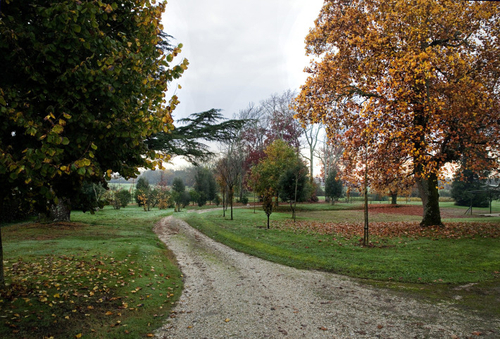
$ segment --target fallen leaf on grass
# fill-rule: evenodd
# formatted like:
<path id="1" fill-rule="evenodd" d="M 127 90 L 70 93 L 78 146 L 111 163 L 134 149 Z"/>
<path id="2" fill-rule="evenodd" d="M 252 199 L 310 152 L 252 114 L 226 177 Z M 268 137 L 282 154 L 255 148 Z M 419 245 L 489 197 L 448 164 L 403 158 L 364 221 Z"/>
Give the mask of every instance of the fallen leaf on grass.
<path id="1" fill-rule="evenodd" d="M 482 238 L 500 238 L 500 225 L 494 223 L 480 222 L 452 222 L 448 223 L 443 227 L 430 227 L 422 228 L 418 222 L 407 222 L 375 222 L 370 224 L 370 231 L 371 235 L 389 238 L 396 238 L 403 237 L 414 238 L 455 239 L 481 237 Z M 308 221 L 295 222 L 288 220 L 274 222 L 274 228 L 291 231 L 297 233 L 302 233 L 328 235 L 342 235 L 345 239 L 350 239 L 354 237 L 362 236 L 363 228 L 360 223 L 340 223 Z"/>

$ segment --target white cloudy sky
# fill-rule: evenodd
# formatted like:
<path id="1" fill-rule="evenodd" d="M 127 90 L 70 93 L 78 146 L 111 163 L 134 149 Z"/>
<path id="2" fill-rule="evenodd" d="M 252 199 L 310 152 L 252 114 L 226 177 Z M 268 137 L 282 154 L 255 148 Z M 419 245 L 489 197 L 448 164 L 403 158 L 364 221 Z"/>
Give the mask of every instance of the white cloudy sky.
<path id="1" fill-rule="evenodd" d="M 298 90 L 306 77 L 302 70 L 309 64 L 309 58 L 305 56 L 304 39 L 319 13 L 324 0 L 255 0 L 251 1 L 231 0 L 168 0 L 163 21 L 165 31 L 175 38 L 174 44 L 180 43 L 184 45 L 182 56 L 188 59 L 190 63 L 189 68 L 178 82 L 183 88 L 176 91 L 181 103 L 174 112 L 175 119 L 184 117 L 192 113 L 204 111 L 213 108 L 221 108 L 226 117 L 231 117 L 240 110 L 246 108 L 250 102 L 257 103 L 275 93 L 281 93 L 287 89 Z"/>

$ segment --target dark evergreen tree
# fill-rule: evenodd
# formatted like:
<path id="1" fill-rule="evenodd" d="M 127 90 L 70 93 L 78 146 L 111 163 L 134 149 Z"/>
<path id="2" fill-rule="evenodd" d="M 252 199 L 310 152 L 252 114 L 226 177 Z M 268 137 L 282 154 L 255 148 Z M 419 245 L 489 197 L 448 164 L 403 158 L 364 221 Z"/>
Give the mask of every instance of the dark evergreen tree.
<path id="1" fill-rule="evenodd" d="M 332 204 L 333 204 L 335 200 L 338 200 L 342 195 L 343 187 L 342 182 L 341 180 L 337 178 L 337 171 L 336 169 L 332 169 L 329 173 L 325 182 L 325 196 L 331 200 Z"/>
<path id="2" fill-rule="evenodd" d="M 124 208 L 125 207 L 129 204 L 132 199 L 132 195 L 131 194 L 128 190 L 122 189 L 115 193 L 115 200 L 116 198 L 119 202 L 120 206 Z"/>
<path id="3" fill-rule="evenodd" d="M 200 207 L 206 204 L 207 201 L 213 201 L 215 197 L 216 193 L 216 184 L 214 175 L 212 171 L 205 167 L 197 167 L 196 169 L 194 187 L 195 190 L 198 194 L 196 201 Z"/>
<path id="4" fill-rule="evenodd" d="M 160 150 L 169 154 L 183 156 L 190 162 L 194 164 L 207 160 L 214 155 L 209 146 L 200 142 L 200 140 L 220 142 L 226 142 L 234 139 L 241 128 L 248 120 L 226 120 L 222 114 L 220 109 L 211 109 L 204 112 L 191 114 L 188 118 L 178 120 L 179 126 L 176 126 L 174 130 L 167 133 L 161 132 L 153 136 L 148 139 L 148 144 L 151 149 Z"/>
<path id="5" fill-rule="evenodd" d="M 456 173 L 452 183 L 451 192 L 451 196 L 455 201 L 455 205 L 462 206 L 485 207 L 489 207 L 489 200 L 490 196 L 484 180 L 480 179 L 478 174 L 470 170 L 466 169 Z"/>
<path id="6" fill-rule="evenodd" d="M 85 212 L 89 211 L 92 215 L 97 208 L 103 208 L 106 203 L 104 198 L 104 194 L 106 190 L 101 183 L 97 184 L 92 182 L 85 181 L 82 185 L 80 191 L 73 197 L 71 205 L 72 209 L 79 210 Z"/>
<path id="7" fill-rule="evenodd" d="M 292 217 L 295 218 L 295 206 L 296 202 L 302 202 L 308 200 L 312 192 L 312 186 L 308 179 L 308 167 L 302 162 L 298 158 L 296 164 L 291 167 L 285 169 L 284 173 L 279 177 L 279 196 L 282 201 L 286 202 L 288 201 L 292 210 Z"/>
<path id="8" fill-rule="evenodd" d="M 185 191 L 185 185 L 182 179 L 178 178 L 174 178 L 172 186 L 172 189 L 174 192 L 181 193 Z"/>
<path id="9" fill-rule="evenodd" d="M 172 186 L 172 197 L 175 203 L 175 211 L 179 212 L 184 205 L 185 207 L 188 203 L 189 205 L 190 198 L 189 193 L 185 191 L 185 185 L 182 179 L 178 178 L 174 178 Z"/>

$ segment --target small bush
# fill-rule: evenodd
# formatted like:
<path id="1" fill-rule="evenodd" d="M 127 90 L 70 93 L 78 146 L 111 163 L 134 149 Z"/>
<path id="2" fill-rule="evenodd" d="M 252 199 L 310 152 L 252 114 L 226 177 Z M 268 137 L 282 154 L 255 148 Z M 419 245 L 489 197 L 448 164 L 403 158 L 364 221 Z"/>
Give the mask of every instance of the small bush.
<path id="1" fill-rule="evenodd" d="M 132 196 L 130 192 L 124 189 L 121 190 L 115 193 L 115 198 L 118 202 L 119 206 L 124 208 L 125 207 L 131 202 L 132 198 Z"/>

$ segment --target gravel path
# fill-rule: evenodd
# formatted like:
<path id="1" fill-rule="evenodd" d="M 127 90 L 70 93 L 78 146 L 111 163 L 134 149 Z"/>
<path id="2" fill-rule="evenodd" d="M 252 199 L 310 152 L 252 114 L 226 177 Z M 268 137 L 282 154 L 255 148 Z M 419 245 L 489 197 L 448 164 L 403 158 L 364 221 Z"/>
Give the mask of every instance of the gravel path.
<path id="1" fill-rule="evenodd" d="M 169 216 L 156 225 L 155 230 L 161 240 L 174 252 L 183 273 L 185 288 L 178 304 L 164 326 L 155 333 L 158 338 L 375 338 L 469 338 L 481 334 L 481 338 L 500 338 L 500 319 L 487 320 L 471 315 L 465 315 L 454 311 L 444 305 L 436 306 L 393 295 L 389 292 L 362 285 L 347 277 L 323 272 L 300 270 L 273 263 L 235 251 L 205 236 L 182 221 Z"/>

